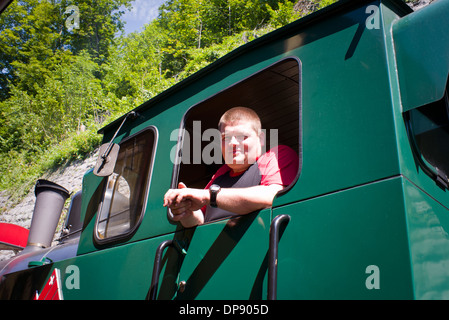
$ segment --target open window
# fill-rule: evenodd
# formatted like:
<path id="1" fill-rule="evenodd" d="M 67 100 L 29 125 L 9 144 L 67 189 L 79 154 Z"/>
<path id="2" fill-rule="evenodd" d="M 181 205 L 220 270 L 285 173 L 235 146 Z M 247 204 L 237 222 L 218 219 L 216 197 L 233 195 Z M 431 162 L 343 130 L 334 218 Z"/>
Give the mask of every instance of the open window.
<path id="1" fill-rule="evenodd" d="M 128 237 L 136 230 L 143 216 L 146 204 L 147 196 L 149 189 L 152 167 L 156 144 L 157 133 L 155 128 L 151 127 L 122 141 L 113 173 L 107 177 L 102 200 L 100 204 L 96 223 L 95 234 L 96 242 L 100 244 Z"/>
<path id="2" fill-rule="evenodd" d="M 406 116 L 406 120 L 408 131 L 415 157 L 423 171 L 434 179 L 440 187 L 447 189 L 449 185 L 448 177 L 449 175 L 449 100 L 447 86 L 445 93 L 442 99 L 418 108 L 413 109 L 407 112 Z"/>
<path id="3" fill-rule="evenodd" d="M 219 120 L 223 113 L 232 107 L 241 106 L 248 107 L 256 111 L 262 121 L 262 128 L 266 134 L 265 145 L 266 151 L 278 145 L 286 145 L 292 148 L 298 155 L 301 162 L 301 140 L 300 136 L 301 130 L 301 68 L 300 61 L 296 58 L 286 58 L 266 68 L 227 88 L 190 108 L 184 117 L 178 141 L 178 147 L 172 182 L 172 187 L 176 187 L 178 182 L 184 182 L 187 186 L 197 188 L 204 188 L 210 180 L 212 176 L 223 163 L 222 156 L 213 153 L 220 148 L 211 146 L 215 139 L 210 135 L 208 130 L 217 129 Z"/>

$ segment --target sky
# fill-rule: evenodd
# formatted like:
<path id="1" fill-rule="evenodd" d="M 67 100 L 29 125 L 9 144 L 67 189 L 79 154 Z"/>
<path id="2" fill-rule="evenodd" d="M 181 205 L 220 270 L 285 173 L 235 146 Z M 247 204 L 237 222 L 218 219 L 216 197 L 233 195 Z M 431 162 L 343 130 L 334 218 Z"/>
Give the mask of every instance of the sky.
<path id="1" fill-rule="evenodd" d="M 158 9 L 161 4 L 165 2 L 165 0 L 135 0 L 131 3 L 133 7 L 131 11 L 125 10 L 125 14 L 121 18 L 126 22 L 125 27 L 125 34 L 127 34 L 136 31 L 140 32 L 142 27 L 147 23 L 154 19 L 158 16 Z"/>

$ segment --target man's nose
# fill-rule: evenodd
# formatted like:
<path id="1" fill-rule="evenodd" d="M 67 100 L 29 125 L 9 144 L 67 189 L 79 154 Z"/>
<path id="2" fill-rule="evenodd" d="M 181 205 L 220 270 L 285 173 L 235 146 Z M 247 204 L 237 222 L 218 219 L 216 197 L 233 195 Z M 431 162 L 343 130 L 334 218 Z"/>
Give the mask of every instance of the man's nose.
<path id="1" fill-rule="evenodd" d="M 232 136 L 230 142 L 231 145 L 235 145 L 239 144 L 239 143 L 238 139 L 234 136 Z"/>

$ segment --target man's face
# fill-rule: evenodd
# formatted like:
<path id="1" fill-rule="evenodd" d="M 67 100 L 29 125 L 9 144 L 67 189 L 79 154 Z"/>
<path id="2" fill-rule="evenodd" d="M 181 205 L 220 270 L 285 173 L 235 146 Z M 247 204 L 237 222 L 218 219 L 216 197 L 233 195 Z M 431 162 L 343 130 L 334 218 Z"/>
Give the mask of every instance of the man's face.
<path id="1" fill-rule="evenodd" d="M 227 124 L 221 129 L 222 141 L 222 153 L 226 164 L 235 172 L 241 172 L 246 170 L 250 165 L 254 163 L 261 154 L 262 146 L 262 136 L 259 136 L 257 132 L 253 128 L 249 122 L 243 120 Z"/>

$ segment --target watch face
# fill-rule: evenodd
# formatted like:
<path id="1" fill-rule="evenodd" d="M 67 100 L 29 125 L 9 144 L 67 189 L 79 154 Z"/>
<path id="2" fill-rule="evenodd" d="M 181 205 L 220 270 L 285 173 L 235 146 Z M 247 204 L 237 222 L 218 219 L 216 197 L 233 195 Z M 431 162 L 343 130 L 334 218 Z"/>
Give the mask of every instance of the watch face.
<path id="1" fill-rule="evenodd" d="M 217 206 L 216 200 L 217 194 L 220 190 L 222 188 L 218 185 L 215 184 L 211 185 L 209 189 L 210 193 L 210 206 L 216 208 Z"/>

